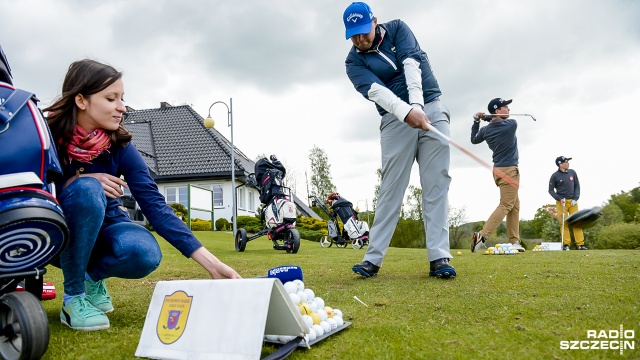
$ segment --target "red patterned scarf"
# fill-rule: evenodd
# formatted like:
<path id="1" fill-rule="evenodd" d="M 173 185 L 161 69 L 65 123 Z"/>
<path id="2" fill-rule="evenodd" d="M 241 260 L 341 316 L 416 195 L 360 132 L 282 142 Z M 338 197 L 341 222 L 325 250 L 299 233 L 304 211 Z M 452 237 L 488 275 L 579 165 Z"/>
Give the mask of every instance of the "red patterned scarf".
<path id="1" fill-rule="evenodd" d="M 88 163 L 110 147 L 111 143 L 109 135 L 104 130 L 99 128 L 89 133 L 80 126 L 76 126 L 74 133 L 67 147 L 70 161 L 77 160 L 81 162 Z"/>

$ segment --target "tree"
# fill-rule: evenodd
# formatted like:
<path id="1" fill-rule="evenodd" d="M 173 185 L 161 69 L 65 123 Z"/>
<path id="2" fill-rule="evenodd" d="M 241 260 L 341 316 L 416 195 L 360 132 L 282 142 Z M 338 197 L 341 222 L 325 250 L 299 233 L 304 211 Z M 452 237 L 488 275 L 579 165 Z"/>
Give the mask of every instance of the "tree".
<path id="1" fill-rule="evenodd" d="M 556 208 L 554 204 L 548 204 L 543 206 L 537 210 L 533 220 L 530 220 L 530 224 L 533 229 L 534 237 L 537 238 L 543 238 L 542 234 L 544 225 L 548 220 L 550 218 L 555 221 L 557 221 L 557 212 Z"/>
<path id="2" fill-rule="evenodd" d="M 449 239 L 451 248 L 462 248 L 461 239 L 467 237 L 471 237 L 470 231 L 470 226 L 463 226 L 467 223 L 466 208 L 457 209 L 453 207 L 449 207 L 448 211 L 449 229 Z"/>
<path id="3" fill-rule="evenodd" d="M 330 165 L 326 153 L 321 149 L 315 145 L 310 151 L 309 159 L 311 164 L 311 178 L 312 192 L 322 200 L 326 199 L 330 193 L 335 192 L 335 186 L 332 182 L 332 177 L 330 171 Z"/>
<path id="4" fill-rule="evenodd" d="M 624 222 L 629 223 L 637 222 L 639 220 L 638 216 L 640 212 L 640 203 L 634 201 L 634 194 L 632 189 L 632 192 L 622 192 L 618 194 L 612 195 L 609 202 L 615 204 L 622 210 Z"/>
<path id="5" fill-rule="evenodd" d="M 375 212 L 378 198 L 380 194 L 380 190 L 382 174 L 381 173 L 381 168 L 376 169 L 377 179 L 377 185 L 375 185 L 374 192 L 374 197 L 372 203 L 372 211 Z"/>
<path id="6" fill-rule="evenodd" d="M 422 189 L 413 185 L 409 185 L 408 190 L 408 194 L 406 200 L 407 208 L 405 214 L 406 217 L 415 220 L 423 221 L 422 202 Z"/>

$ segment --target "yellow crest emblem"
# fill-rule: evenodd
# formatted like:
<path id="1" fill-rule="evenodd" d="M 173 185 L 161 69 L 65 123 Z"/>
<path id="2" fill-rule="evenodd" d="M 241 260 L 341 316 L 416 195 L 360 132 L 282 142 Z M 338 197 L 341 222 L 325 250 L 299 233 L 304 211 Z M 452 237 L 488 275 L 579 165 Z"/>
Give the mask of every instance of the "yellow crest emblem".
<path id="1" fill-rule="evenodd" d="M 185 330 L 193 297 L 188 295 L 183 291 L 177 291 L 170 295 L 165 296 L 158 320 L 157 327 L 157 334 L 160 341 L 164 344 L 171 344 L 177 341 L 181 336 Z"/>

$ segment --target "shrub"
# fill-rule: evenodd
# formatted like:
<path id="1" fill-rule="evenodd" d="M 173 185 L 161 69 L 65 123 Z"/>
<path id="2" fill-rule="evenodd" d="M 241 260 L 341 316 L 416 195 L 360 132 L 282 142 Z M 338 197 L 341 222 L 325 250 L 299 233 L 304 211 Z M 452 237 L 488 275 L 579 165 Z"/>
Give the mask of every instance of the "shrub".
<path id="1" fill-rule="evenodd" d="M 194 231 L 208 231 L 212 230 L 212 221 L 210 220 L 205 220 L 197 218 L 191 220 L 191 230 Z"/>
<path id="2" fill-rule="evenodd" d="M 593 247 L 601 249 L 640 249 L 640 224 L 634 223 L 616 223 L 609 226 L 605 226 L 599 229 L 598 233 L 598 237 L 594 242 Z"/>
<path id="3" fill-rule="evenodd" d="M 326 235 L 326 229 L 325 232 L 318 230 L 309 230 L 302 228 L 297 228 L 300 234 L 301 239 L 318 242 L 320 241 L 322 237 Z"/>
<path id="4" fill-rule="evenodd" d="M 215 221 L 215 229 L 218 231 L 225 231 L 229 229 L 229 226 L 230 222 L 225 218 L 220 218 Z"/>
<path id="5" fill-rule="evenodd" d="M 172 204 L 168 204 L 172 209 L 173 207 L 174 212 L 178 217 L 182 219 L 182 221 L 186 223 L 187 219 L 188 211 L 185 206 L 179 203 L 170 203 Z"/>
<path id="6" fill-rule="evenodd" d="M 296 228 L 302 228 L 307 230 L 320 231 L 325 230 L 326 232 L 327 226 L 327 221 L 308 217 L 299 217 L 296 221 Z"/>
<path id="7" fill-rule="evenodd" d="M 244 228 L 253 227 L 258 226 L 256 227 L 261 227 L 260 220 L 255 217 L 251 216 L 238 216 L 237 221 L 237 227 L 240 228 Z"/>

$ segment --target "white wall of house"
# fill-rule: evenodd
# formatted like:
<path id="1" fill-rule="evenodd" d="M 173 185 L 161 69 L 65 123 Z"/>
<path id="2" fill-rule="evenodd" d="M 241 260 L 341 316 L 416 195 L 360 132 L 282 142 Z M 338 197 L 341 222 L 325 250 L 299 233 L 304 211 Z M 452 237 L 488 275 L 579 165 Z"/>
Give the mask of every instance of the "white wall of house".
<path id="1" fill-rule="evenodd" d="M 205 180 L 190 182 L 178 182 L 158 184 L 159 190 L 164 196 L 167 203 L 179 202 L 186 206 L 187 188 L 189 184 L 208 189 L 214 190 L 214 221 L 220 218 L 224 218 L 230 221 L 233 213 L 232 206 L 233 202 L 232 197 L 233 193 L 231 179 L 220 181 L 209 181 Z M 239 188 L 237 194 L 238 216 L 255 216 L 260 205 L 258 190 L 244 186 Z M 209 220 L 210 218 L 209 213 L 192 210 L 192 218 L 199 218 Z M 241 185 L 241 182 L 236 181 L 236 186 Z"/>

